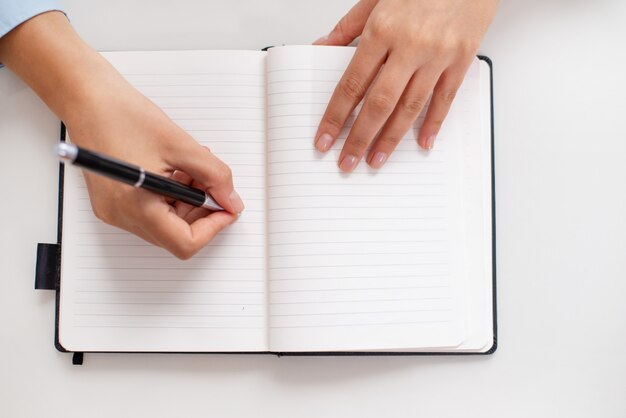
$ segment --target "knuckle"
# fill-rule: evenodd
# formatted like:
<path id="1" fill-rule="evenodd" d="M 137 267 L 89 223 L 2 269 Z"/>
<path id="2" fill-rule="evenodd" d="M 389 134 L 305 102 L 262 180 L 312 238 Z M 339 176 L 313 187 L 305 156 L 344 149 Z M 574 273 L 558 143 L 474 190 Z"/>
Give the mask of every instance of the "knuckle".
<path id="1" fill-rule="evenodd" d="M 344 15 L 344 17 L 340 19 L 332 31 L 341 36 L 345 33 L 346 22 L 345 21 L 346 17 Z"/>
<path id="2" fill-rule="evenodd" d="M 372 21 L 368 26 L 367 31 L 367 35 L 373 39 L 384 38 L 388 37 L 392 33 L 394 28 L 394 24 L 393 19 L 391 16 L 381 13 L 379 13 Z"/>
<path id="3" fill-rule="evenodd" d="M 412 115 L 416 115 L 420 113 L 426 103 L 426 99 L 422 96 L 413 96 L 405 98 L 401 102 L 401 109 L 407 113 Z"/>
<path id="4" fill-rule="evenodd" d="M 459 41 L 444 35 L 438 36 L 431 34 L 420 33 L 416 35 L 413 44 L 418 49 L 423 51 L 424 56 L 428 58 L 428 60 L 433 60 L 442 63 L 448 63 L 451 61 L 455 61 L 460 55 L 463 56 L 463 53 Z"/>
<path id="5" fill-rule="evenodd" d="M 339 130 L 343 127 L 344 123 L 344 122 L 339 115 L 333 112 L 328 112 L 325 116 L 324 118 L 324 122 L 333 127 L 337 130 Z"/>
<path id="6" fill-rule="evenodd" d="M 181 251 L 177 251 L 179 252 L 173 252 L 174 255 L 179 259 L 183 261 L 189 260 L 193 255 L 193 254 L 187 252 Z"/>
<path id="7" fill-rule="evenodd" d="M 103 209 L 100 205 L 92 203 L 92 210 L 94 214 L 95 217 L 101 221 L 108 224 L 112 224 L 113 220 L 111 216 L 110 211 Z"/>
<path id="8" fill-rule="evenodd" d="M 402 137 L 398 135 L 383 135 L 385 136 L 380 136 L 377 141 L 382 149 L 392 149 L 401 141 Z"/>
<path id="9" fill-rule="evenodd" d="M 437 118 L 432 118 L 428 120 L 428 124 L 432 127 L 436 128 L 436 129 L 440 128 L 443 123 L 444 119 L 440 117 L 435 117 Z"/>
<path id="10" fill-rule="evenodd" d="M 473 40 L 464 40 L 458 43 L 457 49 L 462 56 L 465 57 L 473 57 L 476 53 L 479 47 L 479 43 Z"/>
<path id="11" fill-rule="evenodd" d="M 371 142 L 362 137 L 353 137 L 348 141 L 350 146 L 353 151 L 357 151 L 357 153 L 361 153 L 365 151 Z"/>
<path id="12" fill-rule="evenodd" d="M 365 89 L 364 85 L 356 74 L 352 73 L 348 73 L 340 80 L 339 87 L 342 94 L 352 99 L 361 100 L 364 94 Z"/>
<path id="13" fill-rule="evenodd" d="M 187 260 L 194 256 L 198 250 L 198 249 L 194 247 L 191 243 L 185 243 L 179 242 L 175 246 L 171 248 L 171 252 L 178 258 L 182 260 Z"/>
<path id="14" fill-rule="evenodd" d="M 222 165 L 216 173 L 215 175 L 215 179 L 218 183 L 222 184 L 224 183 L 228 183 L 232 181 L 232 170 L 226 164 L 222 164 Z"/>
<path id="15" fill-rule="evenodd" d="M 341 37 L 346 37 L 350 36 L 351 28 L 350 19 L 351 19 L 349 14 L 347 14 L 341 19 L 339 21 L 335 27 L 334 31 Z"/>
<path id="16" fill-rule="evenodd" d="M 409 39 L 409 44 L 413 50 L 419 51 L 424 57 L 429 58 L 435 55 L 440 49 L 442 42 L 439 38 L 421 31 L 413 34 Z"/>
<path id="17" fill-rule="evenodd" d="M 435 41 L 435 48 L 442 56 L 447 57 L 453 56 L 457 54 L 458 47 L 456 43 L 448 39 L 442 39 Z"/>
<path id="18" fill-rule="evenodd" d="M 408 50 L 413 51 L 422 50 L 423 53 L 423 48 L 425 43 L 420 35 L 414 32 L 410 32 L 407 37 L 406 40 L 406 45 Z"/>
<path id="19" fill-rule="evenodd" d="M 367 105 L 368 109 L 376 114 L 386 114 L 391 112 L 394 103 L 393 102 L 388 95 L 380 94 L 378 95 L 374 95 L 367 99 Z"/>
<path id="20" fill-rule="evenodd" d="M 444 105 L 449 106 L 451 105 L 455 98 L 457 93 L 457 90 L 453 89 L 446 89 L 439 93 L 439 98 Z"/>

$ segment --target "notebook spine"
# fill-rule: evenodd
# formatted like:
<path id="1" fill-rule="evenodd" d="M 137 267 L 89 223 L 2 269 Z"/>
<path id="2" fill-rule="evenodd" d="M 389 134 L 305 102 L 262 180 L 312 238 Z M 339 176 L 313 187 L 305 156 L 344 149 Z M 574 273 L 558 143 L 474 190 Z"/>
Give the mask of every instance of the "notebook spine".
<path id="1" fill-rule="evenodd" d="M 58 351 L 67 353 L 70 352 L 61 345 L 59 338 L 59 312 L 61 272 L 61 252 L 63 193 L 64 168 L 62 164 L 59 164 L 59 178 L 58 211 L 57 236 L 57 243 L 38 243 L 37 250 L 34 288 L 37 290 L 51 290 L 55 292 L 55 325 L 54 346 Z M 73 353 L 72 363 L 76 365 L 82 365 L 83 361 L 83 353 Z M 60 141 L 65 141 L 66 133 L 65 125 L 61 122 L 60 131 Z"/>

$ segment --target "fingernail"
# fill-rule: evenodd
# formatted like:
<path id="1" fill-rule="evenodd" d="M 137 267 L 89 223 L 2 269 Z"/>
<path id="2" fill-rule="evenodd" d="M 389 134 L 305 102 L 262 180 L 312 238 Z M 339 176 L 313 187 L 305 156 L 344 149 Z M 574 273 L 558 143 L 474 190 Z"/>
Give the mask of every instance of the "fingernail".
<path id="1" fill-rule="evenodd" d="M 326 133 L 325 133 L 319 137 L 315 143 L 315 147 L 320 151 L 325 152 L 329 150 L 333 142 L 333 138 L 330 134 Z"/>
<path id="2" fill-rule="evenodd" d="M 356 167 L 358 160 L 356 156 L 352 155 L 345 155 L 341 160 L 339 166 L 340 169 L 345 172 L 350 172 Z"/>
<path id="3" fill-rule="evenodd" d="M 239 214 L 244 210 L 244 206 L 243 202 L 241 198 L 237 192 L 233 190 L 230 195 L 229 198 L 230 202 L 235 213 Z"/>
<path id="4" fill-rule="evenodd" d="M 315 45 L 322 44 L 326 42 L 327 41 L 329 37 L 328 35 L 324 35 L 312 43 Z"/>
<path id="5" fill-rule="evenodd" d="M 381 167 L 386 161 L 388 157 L 388 155 L 384 152 L 376 152 L 370 162 L 370 166 L 373 168 L 377 169 Z"/>
<path id="6" fill-rule="evenodd" d="M 430 150 L 433 148 L 434 142 L 436 138 L 436 136 L 435 135 L 431 135 L 427 139 L 426 138 L 425 149 Z"/>

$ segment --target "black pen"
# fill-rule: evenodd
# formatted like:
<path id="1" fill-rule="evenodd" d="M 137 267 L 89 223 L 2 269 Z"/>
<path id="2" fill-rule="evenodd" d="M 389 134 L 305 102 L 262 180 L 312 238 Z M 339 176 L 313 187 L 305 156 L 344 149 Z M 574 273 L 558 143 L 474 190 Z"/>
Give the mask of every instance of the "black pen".
<path id="1" fill-rule="evenodd" d="M 214 211 L 220 211 L 225 210 L 210 195 L 199 189 L 185 185 L 166 177 L 145 171 L 143 168 L 117 160 L 113 158 L 91 151 L 80 148 L 72 144 L 61 142 L 56 147 L 57 153 L 62 162 L 70 162 L 75 165 L 104 176 L 140 188 L 146 189 L 157 194 L 165 196 L 199 207 L 205 208 Z"/>

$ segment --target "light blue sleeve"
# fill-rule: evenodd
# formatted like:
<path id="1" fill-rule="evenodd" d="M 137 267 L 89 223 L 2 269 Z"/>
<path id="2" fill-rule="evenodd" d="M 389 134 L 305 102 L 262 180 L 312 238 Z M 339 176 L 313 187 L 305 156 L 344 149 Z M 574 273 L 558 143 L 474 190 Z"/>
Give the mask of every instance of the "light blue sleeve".
<path id="1" fill-rule="evenodd" d="M 47 11 L 56 10 L 63 11 L 60 1 L 56 0 L 0 0 L 0 38 L 20 24 L 37 15 Z"/>

